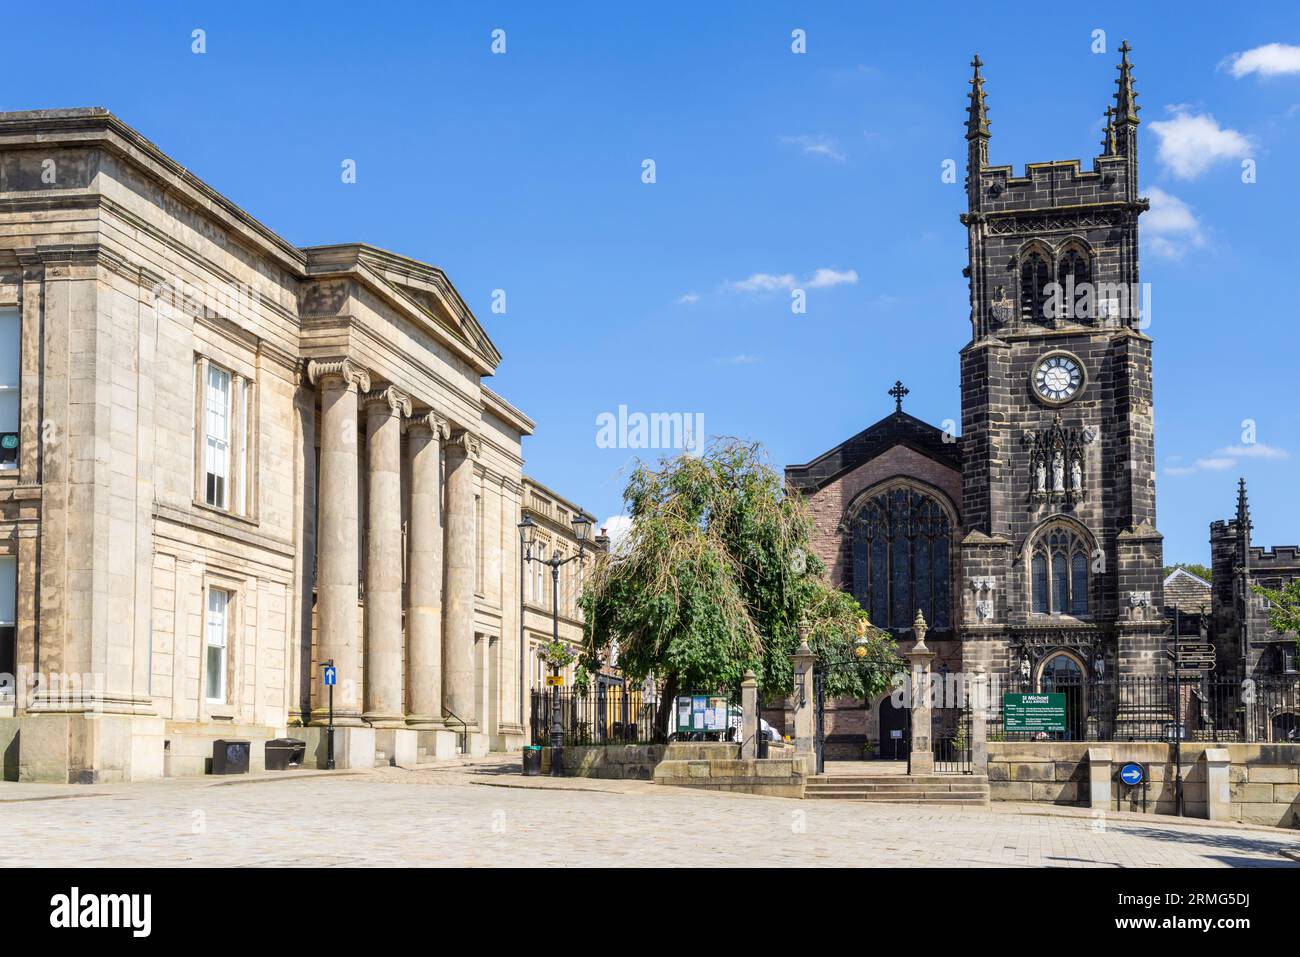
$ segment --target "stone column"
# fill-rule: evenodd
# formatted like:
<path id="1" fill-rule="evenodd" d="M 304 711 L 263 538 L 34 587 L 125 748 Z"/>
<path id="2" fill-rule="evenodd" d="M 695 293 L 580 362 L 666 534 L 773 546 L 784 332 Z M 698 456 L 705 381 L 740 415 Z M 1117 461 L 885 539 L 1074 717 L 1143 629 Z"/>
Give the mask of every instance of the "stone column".
<path id="1" fill-rule="evenodd" d="M 430 411 L 408 421 L 409 451 L 411 462 L 411 501 L 408 540 L 408 670 L 407 725 L 420 730 L 442 729 L 442 642 L 443 538 L 441 448 L 449 433 L 447 421 Z"/>
<path id="2" fill-rule="evenodd" d="M 741 759 L 753 759 L 758 757 L 758 745 L 759 717 L 757 711 L 757 681 L 753 670 L 747 670 L 741 684 L 742 706 L 741 748 L 740 755 Z"/>
<path id="3" fill-rule="evenodd" d="M 816 703 L 814 681 L 814 670 L 815 656 L 806 642 L 808 629 L 806 622 L 801 621 L 799 625 L 800 645 L 791 659 L 794 673 L 793 695 L 794 711 L 794 735 L 797 754 L 806 754 L 810 760 L 815 758 L 814 721 Z"/>
<path id="4" fill-rule="evenodd" d="M 369 476 L 365 608 L 365 720 L 376 728 L 404 728 L 403 691 L 401 477 L 401 419 L 412 411 L 409 398 L 391 385 L 365 394 Z"/>
<path id="5" fill-rule="evenodd" d="M 988 763 L 988 740 L 987 725 L 989 709 L 989 677 L 982 666 L 976 666 L 971 679 L 972 687 L 968 701 L 971 718 L 971 755 L 972 773 L 976 775 L 986 775 Z"/>
<path id="6" fill-rule="evenodd" d="M 443 698 L 445 707 L 466 723 L 471 731 L 478 731 L 475 706 L 474 625 L 476 564 L 475 491 L 474 463 L 479 453 L 479 441 L 470 432 L 460 431 L 452 436 L 446 447 L 446 506 L 447 516 L 445 570 L 443 648 Z M 460 727 L 451 721 L 447 727 L 458 731 Z"/>
<path id="7" fill-rule="evenodd" d="M 925 645 L 924 638 L 928 629 L 922 613 L 918 610 L 913 627 L 916 643 L 906 656 L 911 664 L 911 740 L 909 752 L 909 774 L 928 774 L 933 772 L 933 762 L 930 696 L 931 663 L 935 654 Z"/>
<path id="8" fill-rule="evenodd" d="M 318 627 L 317 664 L 334 659 L 338 676 L 334 700 L 335 725 L 361 726 L 358 610 L 358 390 L 369 391 L 369 373 L 347 359 L 329 361 L 311 360 L 308 364 L 308 380 L 319 389 L 321 405 L 320 465 L 317 494 L 318 499 L 317 574 Z M 324 668 L 317 666 L 312 724 L 323 725 L 327 720 L 328 689 L 324 685 Z"/>

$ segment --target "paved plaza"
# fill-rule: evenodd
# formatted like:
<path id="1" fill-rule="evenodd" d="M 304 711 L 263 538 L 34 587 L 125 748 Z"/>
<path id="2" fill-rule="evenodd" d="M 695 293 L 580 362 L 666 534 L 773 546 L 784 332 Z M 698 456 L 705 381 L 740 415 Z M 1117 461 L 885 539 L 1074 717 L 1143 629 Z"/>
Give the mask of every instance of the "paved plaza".
<path id="1" fill-rule="evenodd" d="M 270 779 L 218 780 L 209 777 L 149 784 L 76 787 L 0 784 L 0 825 L 6 837 L 2 864 L 9 866 L 809 866 L 1300 867 L 1300 834 L 1289 831 L 1125 815 L 1096 820 L 1089 811 L 995 804 L 991 810 L 805 801 L 685 790 L 638 782 L 522 778 L 515 764 L 491 760 L 466 767 L 325 774 L 289 772 Z"/>

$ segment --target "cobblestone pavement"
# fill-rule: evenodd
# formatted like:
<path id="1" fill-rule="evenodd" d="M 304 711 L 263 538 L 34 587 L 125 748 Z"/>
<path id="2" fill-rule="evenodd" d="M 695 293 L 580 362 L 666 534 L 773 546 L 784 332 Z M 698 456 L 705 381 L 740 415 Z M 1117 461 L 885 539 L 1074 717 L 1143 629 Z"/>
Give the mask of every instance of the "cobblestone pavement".
<path id="1" fill-rule="evenodd" d="M 469 767 L 312 775 L 290 772 L 271 781 L 198 779 L 86 788 L 0 784 L 0 830 L 5 837 L 4 865 L 87 866 L 469 866 L 680 865 L 1181 867 L 1298 866 L 1300 833 L 1117 814 L 1096 822 L 1089 812 L 995 805 L 993 810 L 805 801 L 683 790 L 639 782 L 522 778 L 516 766 L 490 762 Z"/>

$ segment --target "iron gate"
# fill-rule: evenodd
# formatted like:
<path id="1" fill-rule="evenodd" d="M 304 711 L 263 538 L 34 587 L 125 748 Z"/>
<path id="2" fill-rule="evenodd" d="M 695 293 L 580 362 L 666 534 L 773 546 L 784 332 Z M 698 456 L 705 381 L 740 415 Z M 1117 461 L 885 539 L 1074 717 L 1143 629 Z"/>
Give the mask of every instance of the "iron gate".
<path id="1" fill-rule="evenodd" d="M 971 727 L 971 710 L 969 703 L 959 707 L 936 707 L 931 710 L 931 735 L 934 771 L 938 773 L 972 774 Z"/>

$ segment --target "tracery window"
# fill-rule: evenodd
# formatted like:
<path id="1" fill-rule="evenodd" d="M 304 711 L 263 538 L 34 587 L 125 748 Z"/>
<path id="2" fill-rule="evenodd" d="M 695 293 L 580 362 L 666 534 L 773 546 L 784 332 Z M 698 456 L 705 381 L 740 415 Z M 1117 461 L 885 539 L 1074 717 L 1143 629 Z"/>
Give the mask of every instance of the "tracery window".
<path id="1" fill-rule="evenodd" d="M 1050 264 L 1045 256 L 1036 250 L 1022 258 L 1020 265 L 1020 300 L 1022 320 L 1039 322 L 1044 318 L 1044 306 L 1046 299 L 1046 289 L 1051 280 Z"/>
<path id="2" fill-rule="evenodd" d="M 1031 561 L 1031 583 L 1032 609 L 1035 614 L 1084 616 L 1089 612 L 1089 548 L 1082 536 L 1065 526 L 1055 526 L 1043 532 L 1033 547 Z"/>
<path id="3" fill-rule="evenodd" d="M 934 497 L 911 487 L 896 486 L 870 498 L 860 509 L 853 523 L 853 593 L 876 626 L 897 631 L 909 630 L 919 609 L 933 630 L 951 628 L 950 552 L 952 528 L 948 514 Z"/>
<path id="4" fill-rule="evenodd" d="M 1090 263 L 1087 254 L 1075 248 L 1070 248 L 1060 255 L 1058 266 L 1058 281 L 1063 288 L 1068 287 L 1068 281 L 1072 276 L 1074 286 L 1077 290 L 1082 284 L 1090 282 Z"/>

